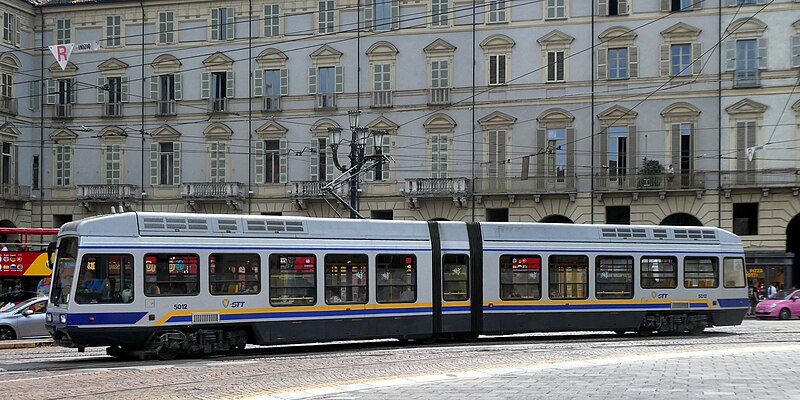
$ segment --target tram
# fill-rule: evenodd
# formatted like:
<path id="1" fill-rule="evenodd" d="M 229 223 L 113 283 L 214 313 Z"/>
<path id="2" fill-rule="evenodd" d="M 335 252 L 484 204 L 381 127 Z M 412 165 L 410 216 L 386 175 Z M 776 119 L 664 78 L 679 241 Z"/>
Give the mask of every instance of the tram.
<path id="1" fill-rule="evenodd" d="M 104 345 L 113 356 L 136 354 L 166 359 L 185 354 L 237 353 L 248 343 L 257 345 L 382 338 L 430 340 L 449 338 L 471 341 L 483 334 L 495 335 L 550 331 L 609 331 L 647 335 L 656 332 L 701 334 L 706 327 L 741 324 L 748 308 L 743 247 L 738 236 L 717 228 L 697 227 L 589 225 L 567 224 L 354 220 L 269 216 L 126 212 L 74 221 L 62 226 L 58 239 L 46 324 L 57 345 L 79 348 Z"/>

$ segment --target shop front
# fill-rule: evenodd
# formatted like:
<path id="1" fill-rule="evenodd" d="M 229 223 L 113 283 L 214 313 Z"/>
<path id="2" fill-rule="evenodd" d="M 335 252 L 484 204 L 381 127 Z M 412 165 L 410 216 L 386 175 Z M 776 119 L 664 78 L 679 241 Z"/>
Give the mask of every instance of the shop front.
<path id="1" fill-rule="evenodd" d="M 783 252 L 751 252 L 745 251 L 746 264 L 748 281 L 749 287 L 761 283 L 765 286 L 775 283 L 778 290 L 791 288 L 793 280 L 792 269 L 794 254 Z"/>

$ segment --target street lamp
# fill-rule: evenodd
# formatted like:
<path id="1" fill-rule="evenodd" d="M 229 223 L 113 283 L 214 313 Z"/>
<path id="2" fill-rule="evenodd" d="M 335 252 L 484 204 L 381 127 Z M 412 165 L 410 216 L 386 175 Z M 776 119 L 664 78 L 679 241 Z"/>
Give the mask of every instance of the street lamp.
<path id="1" fill-rule="evenodd" d="M 341 137 L 342 128 L 328 128 L 330 148 L 331 147 L 333 160 L 336 168 L 344 174 L 349 174 L 350 194 L 350 201 L 349 205 L 351 218 L 364 218 L 358 212 L 358 200 L 359 180 L 360 174 L 365 165 L 369 161 L 375 161 L 369 168 L 371 168 L 383 162 L 384 157 L 381 153 L 384 138 L 386 133 L 382 131 L 370 131 L 365 127 L 359 126 L 360 111 L 356 110 L 350 110 L 348 115 L 351 131 L 351 140 L 349 140 L 350 151 L 349 156 L 350 162 L 349 166 L 340 164 L 338 158 L 338 152 L 339 144 L 343 141 Z M 370 134 L 373 138 L 374 142 L 374 146 L 376 150 L 374 155 L 365 156 L 365 148 Z"/>

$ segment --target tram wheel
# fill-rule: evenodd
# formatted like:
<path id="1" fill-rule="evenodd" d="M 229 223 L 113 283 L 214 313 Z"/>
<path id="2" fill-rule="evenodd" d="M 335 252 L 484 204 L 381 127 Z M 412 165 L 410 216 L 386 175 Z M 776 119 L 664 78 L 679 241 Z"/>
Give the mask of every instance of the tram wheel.
<path id="1" fill-rule="evenodd" d="M 237 355 L 241 354 L 244 350 L 246 346 L 246 344 L 235 344 L 230 346 L 228 351 L 227 352 L 228 355 Z"/>
<path id="2" fill-rule="evenodd" d="M 639 336 L 644 337 L 648 337 L 652 335 L 653 334 L 653 330 L 652 329 L 644 328 L 640 328 L 637 332 Z"/>
<path id="3" fill-rule="evenodd" d="M 691 335 L 699 335 L 703 333 L 705 329 L 705 326 L 699 325 L 698 325 L 688 330 Z"/>
<path id="4" fill-rule="evenodd" d="M 167 361 L 168 361 L 172 360 L 176 358 L 178 354 L 176 351 L 162 347 L 159 351 L 158 350 L 157 356 L 160 360 Z"/>

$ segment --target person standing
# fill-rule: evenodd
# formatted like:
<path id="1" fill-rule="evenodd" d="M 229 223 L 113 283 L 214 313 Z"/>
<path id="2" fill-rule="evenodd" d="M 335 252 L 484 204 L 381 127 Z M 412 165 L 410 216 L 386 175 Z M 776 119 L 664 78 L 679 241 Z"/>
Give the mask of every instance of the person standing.
<path id="1" fill-rule="evenodd" d="M 777 283 L 773 283 L 768 287 L 767 294 L 767 298 L 772 299 L 776 295 L 777 291 Z"/>
<path id="2" fill-rule="evenodd" d="M 9 250 L 6 244 L 2 244 L 2 248 L 0 248 L 0 251 L 5 252 L 9 251 Z"/>

